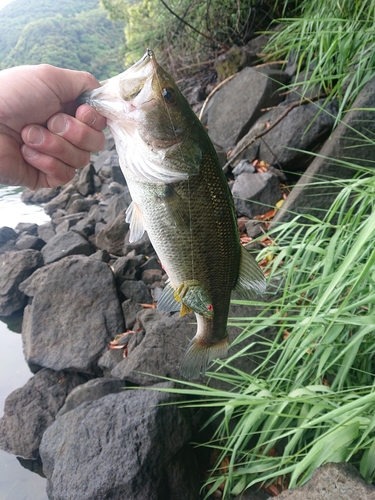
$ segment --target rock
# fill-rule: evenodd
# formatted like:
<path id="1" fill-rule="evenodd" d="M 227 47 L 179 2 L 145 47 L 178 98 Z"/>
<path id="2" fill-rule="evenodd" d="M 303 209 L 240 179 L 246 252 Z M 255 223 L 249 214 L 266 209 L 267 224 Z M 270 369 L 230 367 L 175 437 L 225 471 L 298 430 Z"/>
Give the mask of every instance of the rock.
<path id="1" fill-rule="evenodd" d="M 120 348 L 115 350 L 108 350 L 99 358 L 98 362 L 98 366 L 103 372 L 104 377 L 110 377 L 111 372 L 119 362 L 121 362 L 123 358 L 123 352 Z M 123 383 L 124 386 L 124 382 Z"/>
<path id="2" fill-rule="evenodd" d="M 195 315 L 186 315 L 182 317 L 176 315 L 168 315 L 155 309 L 145 309 L 138 314 L 137 318 L 145 333 L 140 344 L 134 349 L 128 349 L 128 357 L 122 360 L 111 372 L 111 376 L 133 383 L 141 385 L 146 385 L 159 382 L 158 376 L 180 378 L 179 367 L 182 357 L 190 339 L 196 334 Z"/>
<path id="3" fill-rule="evenodd" d="M 21 309 L 27 304 L 27 296 L 19 290 L 20 283 L 30 276 L 35 270 L 43 265 L 43 259 L 41 253 L 35 250 L 21 250 L 17 251 L 8 252 L 0 256 L 0 316 L 8 316 Z"/>
<path id="4" fill-rule="evenodd" d="M 126 201 L 125 197 L 123 193 L 118 193 L 120 194 L 116 194 L 110 199 L 106 209 L 103 215 L 103 219 L 105 223 L 115 220 L 121 211 L 128 208 L 128 205 Z"/>
<path id="5" fill-rule="evenodd" d="M 88 238 L 95 233 L 95 223 L 91 221 L 89 217 L 84 217 L 86 218 L 81 219 L 73 226 L 71 228 L 72 231 L 76 232 L 82 236 L 86 239 Z"/>
<path id="6" fill-rule="evenodd" d="M 127 299 L 130 299 L 137 303 L 153 304 L 153 300 L 149 290 L 144 282 L 142 281 L 125 280 L 120 288 L 121 291 Z"/>
<path id="7" fill-rule="evenodd" d="M 125 388 L 125 384 L 123 381 L 119 380 L 104 378 L 96 378 L 74 388 L 67 397 L 64 405 L 58 412 L 58 417 L 76 408 L 86 402 L 95 401 L 107 395 L 122 392 Z"/>
<path id="8" fill-rule="evenodd" d="M 325 100 L 321 100 L 314 103 L 306 104 L 294 108 L 273 128 L 259 139 L 255 141 L 238 157 L 252 161 L 257 158 L 269 164 L 276 164 L 290 171 L 303 171 L 312 160 L 312 156 L 301 151 L 314 151 L 322 145 L 328 136 L 332 129 L 337 111 L 337 102 L 329 103 L 325 112 L 322 108 Z M 230 154 L 234 156 L 257 135 L 265 130 L 277 120 L 285 111 L 287 107 L 283 104 L 276 109 L 265 113 L 239 142 Z"/>
<path id="9" fill-rule="evenodd" d="M 129 233 L 126 234 L 125 241 L 123 248 L 123 255 L 127 255 L 130 252 L 134 250 L 137 255 L 142 255 L 146 256 L 154 255 L 155 253 L 149 238 L 146 231 L 140 240 L 129 244 Z"/>
<path id="10" fill-rule="evenodd" d="M 118 214 L 115 220 L 111 222 L 106 224 L 98 233 L 96 237 L 96 244 L 97 248 L 102 249 L 106 249 L 110 254 L 119 255 L 119 256 L 124 255 L 124 244 L 125 236 L 129 228 L 129 224 L 125 222 L 125 209 Z"/>
<path id="11" fill-rule="evenodd" d="M 372 78 L 364 87 L 353 104 L 352 109 L 347 113 L 326 142 L 306 171 L 302 176 L 275 217 L 273 224 L 284 222 L 292 219 L 298 214 L 307 214 L 322 218 L 322 213 L 329 208 L 342 187 L 328 183 L 322 185 L 321 178 L 344 179 L 353 177 L 358 171 L 355 167 L 351 168 L 349 164 L 351 157 L 354 164 L 372 169 L 374 165 L 373 156 L 373 145 L 371 141 L 365 142 L 362 137 L 369 137 L 375 133 L 375 78 Z M 353 148 L 353 144 L 360 141 L 361 147 Z"/>
<path id="12" fill-rule="evenodd" d="M 36 250 L 40 250 L 45 246 L 46 242 L 40 238 L 36 236 L 34 236 L 30 234 L 24 234 L 26 235 L 20 237 L 17 241 L 15 245 L 15 248 L 19 250 L 31 249 Z"/>
<path id="13" fill-rule="evenodd" d="M 39 238 L 40 238 L 46 242 L 47 242 L 54 237 L 56 233 L 55 232 L 53 223 L 50 221 L 38 226 L 38 234 Z"/>
<path id="14" fill-rule="evenodd" d="M 146 270 L 153 269 L 162 269 L 162 267 L 160 262 L 156 256 L 152 256 L 148 258 L 147 258 L 146 262 L 143 264 L 142 265 L 140 268 L 141 273 Z"/>
<path id="15" fill-rule="evenodd" d="M 266 228 L 262 222 L 257 220 L 248 220 L 245 225 L 246 227 L 246 232 L 248 236 L 254 239 L 261 235 L 266 233 Z"/>
<path id="16" fill-rule="evenodd" d="M 104 165 L 109 163 L 111 157 L 114 153 L 114 152 L 107 149 L 103 149 L 100 154 L 93 159 L 93 163 L 95 170 L 96 174 L 97 173 L 102 169 Z"/>
<path id="17" fill-rule="evenodd" d="M 77 233 L 70 231 L 69 232 L 57 234 L 51 239 L 47 243 L 42 250 L 42 254 L 46 265 L 71 255 L 90 255 L 95 252 L 93 248 L 87 240 Z"/>
<path id="18" fill-rule="evenodd" d="M 162 270 L 160 269 L 148 269 L 144 271 L 143 272 L 141 278 L 143 282 L 147 285 L 151 285 L 155 283 L 156 282 L 161 282 L 162 280 Z"/>
<path id="19" fill-rule="evenodd" d="M 111 167 L 112 175 L 112 179 L 116 182 L 124 186 L 126 185 L 126 181 L 121 169 L 122 168 L 118 165 L 112 165 Z"/>
<path id="20" fill-rule="evenodd" d="M 108 265 L 97 260 L 81 256 L 72 256 L 40 269 L 21 285 L 22 291 L 32 299 L 31 305 L 26 307 L 22 331 L 22 335 L 25 357 L 28 362 L 39 366 L 62 370 L 75 371 L 90 374 L 97 374 L 96 362 L 114 337 L 124 331 L 124 321 L 114 282 L 113 274 Z"/>
<path id="21" fill-rule="evenodd" d="M 27 459 L 36 459 L 39 455 L 38 450 L 43 433 L 54 420 L 58 411 L 62 407 L 69 392 L 78 385 L 86 382 L 87 378 L 77 374 L 72 374 L 61 371 L 55 371 L 47 369 L 43 369 L 30 379 L 25 386 L 12 392 L 5 400 L 3 416 L 0 420 L 0 448 L 6 451 Z"/>
<path id="22" fill-rule="evenodd" d="M 240 71 L 247 66 L 249 66 L 256 62 L 259 59 L 254 52 L 250 52 L 246 47 L 240 47 L 233 45 L 229 50 L 219 56 L 216 60 L 215 65 L 215 69 L 217 73 L 219 81 L 223 81 L 232 75 Z"/>
<path id="23" fill-rule="evenodd" d="M 125 321 L 125 324 L 126 330 L 131 330 L 133 327 L 136 320 L 137 313 L 142 310 L 143 310 L 143 307 L 138 303 L 130 299 L 126 299 L 122 304 L 122 309 Z"/>
<path id="24" fill-rule="evenodd" d="M 124 185 L 121 184 L 117 182 L 114 181 L 109 184 L 109 191 L 113 194 L 119 194 L 124 192 Z"/>
<path id="25" fill-rule="evenodd" d="M 109 263 L 110 261 L 110 257 L 109 253 L 105 250 L 98 250 L 98 251 L 91 255 L 90 258 L 98 260 L 102 262 Z"/>
<path id="26" fill-rule="evenodd" d="M 94 181 L 95 174 L 95 170 L 93 165 L 90 163 L 79 171 L 79 177 L 77 183 L 77 190 L 81 195 L 85 197 L 91 194 L 94 194 L 96 189 L 95 186 L 95 179 Z"/>
<path id="27" fill-rule="evenodd" d="M 234 200 L 235 209 L 239 215 L 243 215 L 251 218 L 257 215 L 265 213 L 282 198 L 279 180 L 272 174 L 267 172 L 253 174 L 243 173 L 238 176 L 233 185 L 232 192 Z"/>
<path id="28" fill-rule="evenodd" d="M 97 200 L 93 198 L 87 198 L 79 199 L 80 198 L 73 200 L 72 203 L 69 203 L 66 210 L 68 215 L 69 214 L 76 214 L 82 212 L 89 212 L 92 206 L 98 204 L 98 200 Z"/>
<path id="29" fill-rule="evenodd" d="M 208 132 L 214 144 L 227 151 L 242 138 L 261 115 L 261 108 L 277 105 L 282 99 L 277 91 L 289 78 L 283 71 L 266 69 L 261 72 L 247 66 L 236 76 L 215 93 L 210 101 L 207 118 Z"/>
<path id="30" fill-rule="evenodd" d="M 174 401 L 170 395 L 156 391 L 139 390 L 135 391 L 128 390 L 118 394 L 112 394 L 95 401 L 84 404 L 60 417 L 45 432 L 40 449 L 44 472 L 47 478 L 47 493 L 49 498 L 55 500 L 90 500 L 94 499 L 107 500 L 174 500 L 178 498 L 182 500 L 196 500 L 199 496 L 199 474 L 194 456 L 188 443 L 192 435 L 189 413 L 180 409 L 175 405 L 162 405 Z"/>
<path id="31" fill-rule="evenodd" d="M 125 280 L 136 280 L 140 278 L 141 274 L 140 270 L 141 266 L 145 261 L 145 257 L 142 255 L 135 255 L 134 251 L 128 254 L 127 256 L 118 258 L 113 264 L 113 270 L 115 275 L 116 283 L 119 289 Z"/>
<path id="32" fill-rule="evenodd" d="M 70 215 L 66 215 L 57 219 L 54 220 L 55 224 L 57 224 L 55 231 L 56 231 L 56 234 L 61 233 L 67 232 L 68 231 L 85 217 L 86 213 L 87 212 L 81 212 L 79 213 L 75 213 Z"/>
<path id="33" fill-rule="evenodd" d="M 60 193 L 61 189 L 59 186 L 55 188 L 40 188 L 34 191 L 30 190 L 26 188 L 21 195 L 21 200 L 26 203 L 30 203 L 41 204 L 46 203 L 53 199 Z"/>
<path id="34" fill-rule="evenodd" d="M 232 171 L 233 176 L 236 178 L 243 173 L 252 174 L 256 173 L 256 171 L 255 167 L 251 164 L 249 160 L 245 159 L 242 159 Z"/>
<path id="35" fill-rule="evenodd" d="M 8 241 L 12 240 L 16 240 L 18 238 L 18 234 L 12 228 L 5 226 L 4 226 L 0 228 L 0 246 L 1 246 L 5 245 Z"/>
<path id="36" fill-rule="evenodd" d="M 360 499 L 363 500 L 375 500 L 375 486 L 366 483 L 355 468 L 351 464 L 345 463 L 328 463 L 323 466 L 315 470 L 311 479 L 303 486 L 299 488 L 284 491 L 277 498 L 281 500 L 354 500 Z"/>
<path id="37" fill-rule="evenodd" d="M 57 196 L 52 199 L 44 206 L 44 210 L 48 215 L 52 215 L 56 210 L 60 209 L 64 210 L 69 202 L 71 198 L 71 194 L 76 191 L 73 184 L 68 184 Z"/>
<path id="38" fill-rule="evenodd" d="M 15 229 L 17 231 L 20 233 L 26 233 L 30 235 L 36 236 L 38 231 L 38 225 L 34 223 L 23 222 L 19 222 L 21 223 L 18 223 Z"/>

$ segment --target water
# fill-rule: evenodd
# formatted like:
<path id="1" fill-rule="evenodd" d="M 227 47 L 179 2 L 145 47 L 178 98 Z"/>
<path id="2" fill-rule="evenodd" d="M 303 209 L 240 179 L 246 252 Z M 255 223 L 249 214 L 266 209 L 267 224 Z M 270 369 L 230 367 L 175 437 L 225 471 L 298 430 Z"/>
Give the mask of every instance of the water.
<path id="1" fill-rule="evenodd" d="M 0 358 L 0 416 L 2 416 L 5 398 L 14 390 L 23 386 L 32 375 L 24 359 L 22 348 L 21 335 L 15 332 L 20 331 L 20 321 L 15 320 L 7 325 L 4 321 L 0 321 L 0 337 L 1 341 Z M 47 500 L 45 489 L 46 481 L 37 474 L 27 469 L 12 455 L 0 450 L 0 500 Z M 20 222 L 30 222 L 41 224 L 49 220 L 49 218 L 40 207 L 25 204 L 21 202 L 21 188 L 0 186 L 0 227 L 7 226 L 14 228 Z"/>

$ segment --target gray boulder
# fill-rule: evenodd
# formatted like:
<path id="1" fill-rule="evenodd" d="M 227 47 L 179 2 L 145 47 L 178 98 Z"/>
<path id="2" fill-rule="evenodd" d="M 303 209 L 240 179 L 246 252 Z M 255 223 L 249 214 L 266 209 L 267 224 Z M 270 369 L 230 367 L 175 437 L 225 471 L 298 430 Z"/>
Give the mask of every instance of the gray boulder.
<path id="1" fill-rule="evenodd" d="M 248 173 L 243 173 L 238 176 L 234 182 L 232 189 L 235 207 L 238 215 L 242 215 L 251 218 L 257 215 L 265 213 L 279 201 L 282 197 L 279 179 L 270 172 L 252 174 Z"/>
<path id="2" fill-rule="evenodd" d="M 47 242 L 54 237 L 56 233 L 55 234 L 54 224 L 50 221 L 38 226 L 38 234 L 39 238 L 40 238 L 46 242 Z"/>
<path id="3" fill-rule="evenodd" d="M 48 202 L 54 198 L 60 193 L 61 189 L 59 186 L 55 188 L 41 188 L 34 191 L 30 190 L 26 188 L 21 195 L 21 199 L 23 202 L 30 203 L 40 204 Z"/>
<path id="4" fill-rule="evenodd" d="M 351 464 L 345 463 L 328 463 L 323 466 L 315 470 L 311 479 L 302 487 L 285 491 L 278 495 L 278 499 L 283 500 L 375 500 L 375 486 L 366 483 L 355 468 Z"/>
<path id="5" fill-rule="evenodd" d="M 57 234 L 52 238 L 48 242 L 42 249 L 42 254 L 46 265 L 57 261 L 65 257 L 73 255 L 84 255 L 88 256 L 95 252 L 91 244 L 81 235 L 75 232 L 69 231 Z"/>
<path id="6" fill-rule="evenodd" d="M 123 381 L 109 378 L 96 378 L 74 388 L 67 397 L 64 405 L 59 411 L 57 416 L 60 416 L 76 408 L 86 402 L 95 401 L 110 394 L 118 393 L 124 391 L 125 387 L 125 383 Z"/>
<path id="7" fill-rule="evenodd" d="M 128 204 L 124 195 L 124 193 L 118 193 L 113 196 L 109 199 L 107 207 L 103 215 L 103 219 L 106 223 L 114 220 L 119 214 L 123 210 L 128 208 Z"/>
<path id="8" fill-rule="evenodd" d="M 124 295 L 128 299 L 130 299 L 135 302 L 140 304 L 144 303 L 145 304 L 152 304 L 153 300 L 149 290 L 146 285 L 143 281 L 125 280 L 121 286 L 120 290 Z"/>
<path id="9" fill-rule="evenodd" d="M 2 246 L 11 240 L 15 240 L 19 237 L 18 236 L 17 232 L 13 229 L 9 227 L 5 226 L 4 226 L 0 228 L 0 246 Z"/>
<path id="10" fill-rule="evenodd" d="M 306 104 L 294 108 L 273 128 L 259 139 L 255 141 L 236 159 L 247 159 L 251 161 L 257 158 L 269 164 L 277 164 L 288 170 L 295 170 L 300 171 L 312 162 L 312 156 L 302 151 L 313 151 L 322 145 L 332 129 L 337 109 L 336 102 L 331 103 L 323 110 L 324 100 L 314 103 Z M 281 104 L 277 109 L 265 113 L 239 142 L 230 154 L 233 157 L 258 134 L 264 131 L 271 125 L 285 112 L 286 106 Z"/>
<path id="11" fill-rule="evenodd" d="M 36 250 L 40 250 L 45 246 L 46 242 L 40 238 L 36 236 L 34 236 L 30 234 L 25 234 L 21 236 L 20 236 L 17 241 L 15 245 L 15 248 L 19 250 L 31 249 Z"/>
<path id="12" fill-rule="evenodd" d="M 178 498 L 182 500 L 197 500 L 199 496 L 199 474 L 192 450 L 188 443 L 192 435 L 189 414 L 184 412 L 175 405 L 162 405 L 173 401 L 170 395 L 156 391 L 138 390 L 109 395 L 96 401 L 86 403 L 58 418 L 45 432 L 40 449 L 44 472 L 47 478 L 47 495 L 52 500 L 174 500 Z"/>
<path id="13" fill-rule="evenodd" d="M 64 210 L 69 202 L 71 198 L 72 193 L 75 193 L 76 191 L 74 184 L 70 183 L 56 196 L 49 201 L 49 202 L 44 205 L 44 210 L 48 215 L 52 215 L 56 210 L 60 209 Z"/>
<path id="14" fill-rule="evenodd" d="M 0 316 L 8 316 L 21 309 L 27 304 L 27 296 L 19 290 L 20 283 L 30 276 L 34 271 L 43 265 L 43 259 L 41 253 L 36 250 L 19 250 L 21 251 L 7 252 L 0 256 Z"/>
<path id="15" fill-rule="evenodd" d="M 39 226 L 35 223 L 22 222 L 18 223 L 15 229 L 17 231 L 20 233 L 23 233 L 35 236 L 37 235 L 38 227 Z"/>
<path id="16" fill-rule="evenodd" d="M 358 170 L 351 164 L 374 168 L 374 146 L 371 138 L 375 133 L 375 78 L 372 78 L 362 90 L 353 104 L 352 109 L 345 116 L 326 142 L 306 171 L 302 176 L 275 217 L 273 224 L 291 220 L 298 214 L 309 214 L 321 218 L 325 210 L 329 208 L 341 188 L 329 183 L 323 186 L 320 179 L 344 179 L 353 177 Z M 353 146 L 360 143 L 360 147 Z M 363 139 L 369 137 L 368 141 Z"/>
<path id="17" fill-rule="evenodd" d="M 208 132 L 214 144 L 227 151 L 242 138 L 261 115 L 261 108 L 277 105 L 282 99 L 278 91 L 282 84 L 290 78 L 282 71 L 270 69 L 265 69 L 261 72 L 246 66 L 241 72 L 215 93 L 209 103 L 209 107 L 207 111 L 207 118 Z"/>
<path id="18" fill-rule="evenodd" d="M 31 305 L 26 308 L 23 322 L 22 333 L 25 359 L 34 365 L 59 370 L 63 369 L 90 374 L 97 374 L 96 363 L 101 354 L 105 351 L 110 340 L 124 331 L 124 321 L 114 282 L 113 274 L 107 264 L 98 260 L 80 256 L 71 256 L 41 269 L 21 285 L 22 291 L 32 299 Z"/>
<path id="19" fill-rule="evenodd" d="M 54 420 L 58 411 L 62 407 L 69 392 L 78 385 L 84 383 L 87 379 L 80 375 L 67 373 L 63 371 L 55 371 L 47 369 L 43 369 L 30 379 L 25 386 L 14 391 L 6 398 L 4 406 L 4 414 L 0 421 L 0 448 L 6 451 L 27 459 L 36 459 L 39 455 L 38 450 L 43 433 Z"/>

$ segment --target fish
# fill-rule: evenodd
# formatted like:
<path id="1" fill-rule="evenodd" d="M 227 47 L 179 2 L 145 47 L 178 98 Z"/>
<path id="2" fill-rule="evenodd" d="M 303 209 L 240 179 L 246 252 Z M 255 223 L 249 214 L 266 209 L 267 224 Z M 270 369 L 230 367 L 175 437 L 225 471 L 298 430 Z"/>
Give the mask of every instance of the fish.
<path id="1" fill-rule="evenodd" d="M 155 250 L 168 276 L 168 280 L 157 306 L 160 311 L 171 313 L 177 311 L 182 315 L 192 312 L 196 315 L 197 331 L 187 348 L 180 365 L 180 372 L 183 377 L 193 379 L 205 374 L 207 367 L 214 359 L 226 357 L 229 343 L 227 325 L 231 296 L 233 289 L 245 298 L 264 293 L 266 287 L 264 275 L 256 261 L 240 243 L 237 221 L 231 192 L 214 147 L 204 127 L 171 77 L 158 63 L 153 52 L 148 48 L 145 55 L 126 71 L 103 82 L 101 86 L 82 95 L 79 102 L 86 102 L 107 118 L 107 124 L 113 135 L 120 162 L 132 199 L 126 213 L 130 231 L 129 242 L 140 240 L 146 230 Z"/>

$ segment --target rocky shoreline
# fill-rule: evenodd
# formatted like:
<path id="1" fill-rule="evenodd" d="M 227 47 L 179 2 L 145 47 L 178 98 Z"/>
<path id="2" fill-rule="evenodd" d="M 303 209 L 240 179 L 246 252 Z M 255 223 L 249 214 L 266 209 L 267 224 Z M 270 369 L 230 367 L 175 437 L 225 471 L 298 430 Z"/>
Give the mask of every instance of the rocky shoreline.
<path id="1" fill-rule="evenodd" d="M 150 386 L 161 389 L 171 388 L 174 384 L 162 382 L 161 376 L 179 380 L 179 361 L 196 328 L 193 316 L 161 313 L 155 307 L 166 281 L 166 276 L 147 236 L 135 243 L 129 244 L 125 212 L 131 201 L 112 140 L 108 134 L 106 148 L 78 173 L 72 182 L 62 188 L 23 192 L 24 202 L 42 204 L 51 221 L 41 225 L 21 223 L 14 230 L 8 227 L 0 228 L 0 316 L 8 317 L 23 310 L 22 338 L 25 358 L 34 375 L 26 385 L 8 396 L 0 423 L 0 448 L 26 459 L 42 460 L 49 498 L 54 500 L 155 499 L 198 499 L 204 473 L 208 465 L 189 443 L 200 439 L 197 430 L 204 415 L 179 408 L 173 395 L 163 391 L 143 389 Z M 321 174 L 345 177 L 353 175 L 349 168 L 338 165 L 340 159 L 346 158 L 355 134 L 350 127 L 374 132 L 375 81 L 369 82 L 340 126 L 332 133 L 335 105 L 330 103 L 329 113 L 318 113 L 323 100 L 310 95 L 311 101 L 292 105 L 299 97 L 283 93 L 280 88 L 293 77 L 293 67 L 283 71 L 272 67 L 257 69 L 246 66 L 208 101 L 203 118 L 224 165 L 229 157 L 228 178 L 234 196 L 240 230 L 247 241 L 260 235 L 264 227 L 253 217 L 265 214 L 282 200 L 286 185 L 292 183 L 295 175 L 305 172 L 275 217 L 275 223 L 288 219 L 289 215 L 326 207 L 335 192 L 322 194 L 318 201 L 311 182 Z M 334 478 L 324 491 L 326 500 L 344 498 L 335 486 L 340 482 L 342 491 L 361 491 L 360 499 L 375 498 L 375 488 L 364 484 L 350 466 L 329 464 L 319 470 L 305 487 L 281 493 L 280 498 L 321 498 L 321 483 L 315 478 Z M 372 147 L 364 145 L 357 154 L 358 163 L 371 166 Z M 251 307 L 232 306 L 230 317 L 253 315 L 255 311 Z M 245 493 L 241 498 L 251 500 L 269 498 L 265 492 Z M 251 372 L 256 362 L 247 361 L 241 368 Z M 315 158 L 301 151 L 318 151 L 321 147 L 321 156 Z M 232 326 L 228 332 L 233 339 L 240 331 Z M 262 334 L 273 336 L 272 330 Z"/>

